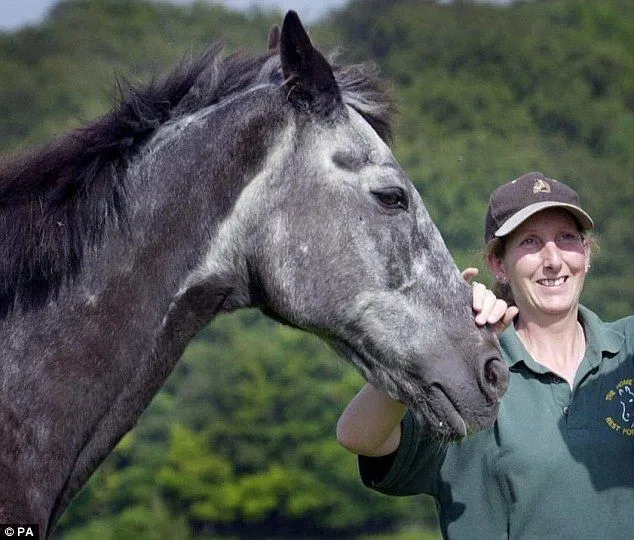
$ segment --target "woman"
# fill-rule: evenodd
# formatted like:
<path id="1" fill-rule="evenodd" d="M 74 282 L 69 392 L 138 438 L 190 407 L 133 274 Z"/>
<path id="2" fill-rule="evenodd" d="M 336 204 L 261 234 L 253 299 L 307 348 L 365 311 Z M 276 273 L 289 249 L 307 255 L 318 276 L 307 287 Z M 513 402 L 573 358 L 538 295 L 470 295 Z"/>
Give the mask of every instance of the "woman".
<path id="1" fill-rule="evenodd" d="M 450 444 L 433 438 L 428 425 L 420 425 L 404 407 L 367 384 L 350 403 L 337 424 L 339 443 L 358 455 L 362 482 L 380 492 L 393 495 L 428 493 L 436 499 L 442 537 L 459 539 L 536 538 L 566 539 L 634 538 L 634 317 L 630 317 L 611 323 L 603 323 L 595 314 L 578 303 L 590 264 L 592 243 L 585 233 L 594 226 L 590 216 L 580 207 L 577 194 L 565 184 L 544 177 L 541 173 L 529 173 L 496 189 L 491 197 L 486 219 L 487 264 L 495 277 L 497 296 L 480 284 L 473 283 L 473 299 L 476 324 L 499 327 L 502 352 L 510 370 L 510 382 L 494 427 Z M 477 274 L 477 269 L 467 269 L 463 274 L 468 280 Z"/>

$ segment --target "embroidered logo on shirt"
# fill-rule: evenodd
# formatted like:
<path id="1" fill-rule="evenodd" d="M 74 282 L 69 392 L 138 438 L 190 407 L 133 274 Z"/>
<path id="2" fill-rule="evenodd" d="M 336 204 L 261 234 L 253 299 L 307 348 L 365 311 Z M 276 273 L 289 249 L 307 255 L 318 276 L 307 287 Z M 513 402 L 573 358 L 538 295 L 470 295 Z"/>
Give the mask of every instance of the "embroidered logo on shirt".
<path id="1" fill-rule="evenodd" d="M 626 436 L 634 436 L 634 379 L 623 379 L 617 383 L 615 388 L 606 393 L 605 400 L 613 403 L 614 415 L 606 417 L 605 421 L 608 426 L 615 431 L 621 433 Z"/>

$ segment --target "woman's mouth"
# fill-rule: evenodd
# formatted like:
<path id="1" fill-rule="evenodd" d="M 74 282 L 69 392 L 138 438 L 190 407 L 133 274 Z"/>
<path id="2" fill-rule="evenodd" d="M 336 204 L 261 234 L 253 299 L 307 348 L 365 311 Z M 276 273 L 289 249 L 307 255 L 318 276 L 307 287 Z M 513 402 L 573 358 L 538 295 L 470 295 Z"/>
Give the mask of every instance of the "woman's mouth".
<path id="1" fill-rule="evenodd" d="M 563 277 L 544 279 L 537 280 L 537 283 L 543 286 L 548 287 L 557 287 L 563 285 L 566 281 L 568 279 L 567 276 L 563 276 Z"/>

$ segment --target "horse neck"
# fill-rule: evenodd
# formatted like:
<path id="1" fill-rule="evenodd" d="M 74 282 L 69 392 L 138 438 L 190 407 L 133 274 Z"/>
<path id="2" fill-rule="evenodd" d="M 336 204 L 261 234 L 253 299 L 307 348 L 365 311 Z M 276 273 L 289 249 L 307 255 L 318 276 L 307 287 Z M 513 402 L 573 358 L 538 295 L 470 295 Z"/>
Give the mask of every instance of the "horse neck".
<path id="1" fill-rule="evenodd" d="M 264 128 L 271 122 L 283 123 L 285 117 L 269 109 L 244 115 L 239 130 L 234 109 L 191 118 L 162 130 L 127 170 L 125 218 L 107 228 L 99 245 L 87 250 L 80 275 L 44 308 L 16 312 L 0 323 L 0 339 L 7 346 L 7 362 L 0 366 L 0 381 L 10 381 L 13 386 L 0 400 L 0 425 L 15 415 L 15 432 L 29 430 L 33 439 L 28 456 L 18 438 L 8 435 L 0 445 L 0 459 L 10 451 L 17 456 L 11 466 L 17 477 L 28 486 L 33 512 L 43 527 L 54 522 L 92 472 L 130 428 L 164 382 L 194 334 L 219 311 L 249 305 L 248 286 L 244 268 L 232 268 L 232 261 L 219 266 L 210 263 L 211 248 L 227 216 L 235 214 L 236 201 L 265 164 L 273 130 Z M 34 379 L 38 383 L 32 393 L 22 392 Z M 210 133 L 214 133 L 214 147 L 210 148 Z M 244 98 L 255 106 L 253 96 Z"/>
<path id="2" fill-rule="evenodd" d="M 166 349 L 182 348 L 200 328 L 221 310 L 247 306 L 250 300 L 236 290 L 244 286 L 244 268 L 237 268 L 234 259 L 212 269 L 209 263 L 210 249 L 244 189 L 257 174 L 266 152 L 266 145 L 247 136 L 253 131 L 262 138 L 263 115 L 269 122 L 273 114 L 251 114 L 238 125 L 235 112 L 230 108 L 210 108 L 162 130 L 128 171 L 127 187 L 129 210 L 124 232 L 113 228 L 99 253 L 93 253 L 84 284 L 97 281 L 107 294 L 103 297 L 106 308 L 101 310 L 118 325 L 121 320 L 128 320 L 127 332 L 129 341 L 139 341 L 143 335 L 154 343 L 155 354 L 163 354 Z M 209 131 L 215 131 L 214 148 L 210 150 Z M 242 164 L 235 162 L 238 155 L 243 155 Z M 232 294 L 230 308 L 224 301 Z M 138 326 L 130 325 L 133 320 Z"/>
<path id="3" fill-rule="evenodd" d="M 55 300 L 41 309 L 16 312 L 0 323 L 0 338 L 5 345 L 6 361 L 0 367 L 0 380 L 11 386 L 0 401 L 0 419 L 4 450 L 0 454 L 13 453 L 11 468 L 29 493 L 28 499 L 38 520 L 44 528 L 55 521 L 95 468 L 134 424 L 169 374 L 194 334 L 218 312 L 231 285 L 225 278 L 214 292 L 213 280 L 207 280 L 204 301 L 196 303 L 191 293 L 178 295 L 182 286 L 200 258 L 206 232 L 196 222 L 199 213 L 207 210 L 194 192 L 173 204 L 174 181 L 154 170 L 139 178 L 130 178 L 128 193 L 130 207 L 125 225 L 107 229 L 100 245 L 87 253 L 81 273 L 70 286 L 62 288 Z M 29 453 L 12 433 L 30 433 Z M 34 389 L 24 393 L 25 386 Z"/>
<path id="4" fill-rule="evenodd" d="M 0 422 L 5 424 L 5 416 L 17 413 L 15 431 L 34 437 L 28 454 L 17 440 L 5 439 L 4 445 L 15 450 L 17 457 L 13 468 L 19 481 L 29 492 L 29 499 L 43 528 L 55 520 L 96 467 L 125 433 L 133 426 L 171 371 L 190 339 L 203 322 L 199 312 L 180 311 L 171 304 L 179 281 L 185 274 L 184 264 L 173 264 L 182 253 L 178 246 L 153 246 L 135 250 L 124 233 L 113 231 L 105 236 L 102 246 L 88 255 L 81 274 L 73 286 L 60 291 L 56 301 L 41 309 L 12 315 L 15 324 L 0 332 L 1 339 L 16 356 L 7 359 L 24 380 L 15 384 L 15 395 L 9 391 L 0 402 Z M 135 244 L 143 234 L 136 217 L 132 217 L 129 226 Z M 0 368 L 0 379 L 7 381 L 7 373 Z M 19 394 L 23 387 L 33 388 L 28 393 Z"/>

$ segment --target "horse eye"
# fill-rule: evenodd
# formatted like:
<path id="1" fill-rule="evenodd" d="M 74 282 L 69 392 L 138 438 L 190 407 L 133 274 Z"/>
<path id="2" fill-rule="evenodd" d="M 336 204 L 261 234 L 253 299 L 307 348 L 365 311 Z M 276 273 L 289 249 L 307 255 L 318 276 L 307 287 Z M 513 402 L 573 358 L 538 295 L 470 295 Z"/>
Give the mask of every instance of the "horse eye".
<path id="1" fill-rule="evenodd" d="M 372 191 L 372 193 L 377 199 L 382 206 L 388 209 L 398 209 L 407 210 L 408 206 L 407 198 L 405 192 L 400 188 L 395 187 L 393 188 L 389 188 Z"/>

